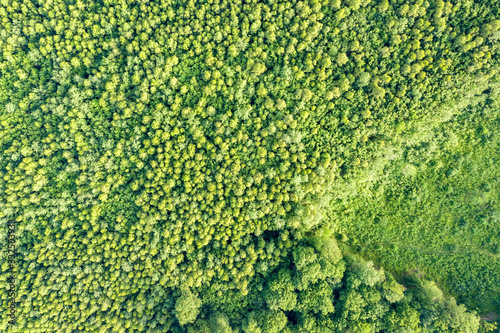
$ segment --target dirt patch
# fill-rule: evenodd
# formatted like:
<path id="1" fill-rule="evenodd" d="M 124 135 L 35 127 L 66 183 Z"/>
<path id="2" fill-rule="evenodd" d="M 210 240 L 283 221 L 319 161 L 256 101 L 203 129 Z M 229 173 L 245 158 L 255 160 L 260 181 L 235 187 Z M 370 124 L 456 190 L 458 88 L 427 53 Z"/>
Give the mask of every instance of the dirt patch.
<path id="1" fill-rule="evenodd" d="M 499 319 L 499 315 L 497 313 L 493 312 L 483 315 L 479 316 L 484 320 L 490 322 L 495 322 Z"/>

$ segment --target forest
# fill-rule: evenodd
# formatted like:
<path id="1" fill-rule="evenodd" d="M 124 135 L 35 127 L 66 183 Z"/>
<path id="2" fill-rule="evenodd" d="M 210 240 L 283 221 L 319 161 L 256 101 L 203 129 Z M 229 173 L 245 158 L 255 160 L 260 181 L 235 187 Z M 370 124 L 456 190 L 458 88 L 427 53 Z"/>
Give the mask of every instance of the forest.
<path id="1" fill-rule="evenodd" d="M 465 333 L 499 332 L 500 286 L 500 5 L 494 0 L 0 0 L 0 332 L 36 332 L 309 333 L 442 332 Z"/>

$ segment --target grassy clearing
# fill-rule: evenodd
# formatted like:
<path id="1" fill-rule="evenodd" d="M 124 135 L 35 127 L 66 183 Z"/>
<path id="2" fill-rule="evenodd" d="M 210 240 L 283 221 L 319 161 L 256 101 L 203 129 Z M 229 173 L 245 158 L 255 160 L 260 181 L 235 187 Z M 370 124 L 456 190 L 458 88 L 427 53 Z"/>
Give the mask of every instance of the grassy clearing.
<path id="1" fill-rule="evenodd" d="M 419 146 L 407 148 L 402 159 L 394 161 L 386 167 L 385 174 L 390 175 L 367 191 L 345 198 L 332 201 L 331 220 L 338 223 L 340 232 L 348 236 L 346 244 L 351 250 L 358 251 L 378 264 L 401 276 L 407 271 L 419 269 L 462 302 L 472 309 L 476 309 L 481 313 L 496 312 L 500 306 L 500 148 L 500 136 L 491 129 L 498 128 L 499 112 L 497 98 L 491 98 L 455 117 L 435 130 L 432 138 Z"/>

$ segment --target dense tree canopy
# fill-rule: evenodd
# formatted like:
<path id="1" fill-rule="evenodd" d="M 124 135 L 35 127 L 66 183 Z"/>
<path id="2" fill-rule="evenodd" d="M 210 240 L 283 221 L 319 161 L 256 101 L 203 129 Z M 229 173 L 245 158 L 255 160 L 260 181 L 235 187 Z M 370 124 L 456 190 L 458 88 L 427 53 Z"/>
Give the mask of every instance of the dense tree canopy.
<path id="1" fill-rule="evenodd" d="M 407 148 L 425 140 L 425 133 L 461 113 L 478 97 L 499 92 L 500 9 L 488 0 L 416 1 L 359 0 L 249 1 L 206 0 L 112 1 L 6 0 L 0 3 L 0 224 L 17 221 L 17 330 L 25 332 L 83 331 L 154 332 L 381 332 L 476 332 L 481 325 L 478 316 L 442 293 L 429 281 L 415 277 L 407 287 L 382 270 L 354 255 L 343 254 L 334 238 L 340 226 L 328 218 L 331 195 L 355 191 L 357 184 L 339 189 L 338 178 L 361 182 L 359 172 L 379 170 Z M 9 273 L 7 260 L 3 260 L 0 281 L 6 285 Z M 1 288 L 1 311 L 7 311 L 7 288 Z M 8 316 L 2 316 L 0 330 L 8 330 Z M 7 239 L 7 227 L 0 228 L 1 240 Z"/>

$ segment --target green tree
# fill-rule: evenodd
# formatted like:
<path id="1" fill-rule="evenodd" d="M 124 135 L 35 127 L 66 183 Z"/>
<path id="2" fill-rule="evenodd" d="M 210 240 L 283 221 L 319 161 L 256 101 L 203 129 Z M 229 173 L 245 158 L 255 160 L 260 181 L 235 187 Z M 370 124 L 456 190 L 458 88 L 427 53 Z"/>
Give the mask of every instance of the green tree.
<path id="1" fill-rule="evenodd" d="M 176 300 L 175 305 L 175 314 L 178 321 L 180 325 L 183 325 L 194 322 L 199 314 L 202 303 L 197 294 L 186 288 L 182 288 L 179 296 Z"/>
<path id="2" fill-rule="evenodd" d="M 264 292 L 264 298 L 268 307 L 272 310 L 276 311 L 280 310 L 289 311 L 294 309 L 297 303 L 297 295 L 294 288 L 291 275 L 289 270 L 284 269 L 280 269 L 277 273 L 276 277 L 269 281 Z"/>

